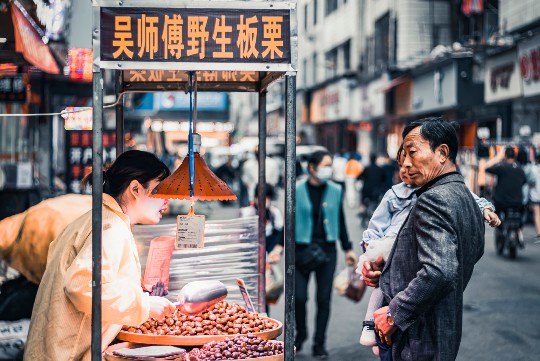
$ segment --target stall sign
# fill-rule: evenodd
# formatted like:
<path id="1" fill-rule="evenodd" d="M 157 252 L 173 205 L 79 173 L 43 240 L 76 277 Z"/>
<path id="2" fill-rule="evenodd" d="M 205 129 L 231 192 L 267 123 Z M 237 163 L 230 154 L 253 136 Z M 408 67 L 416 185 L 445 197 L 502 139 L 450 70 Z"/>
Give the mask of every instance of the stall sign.
<path id="1" fill-rule="evenodd" d="M 485 102 L 489 103 L 518 97 L 522 95 L 522 88 L 521 79 L 517 63 L 517 53 L 516 50 L 490 58 L 486 59 L 486 68 L 484 86 Z"/>
<path id="2" fill-rule="evenodd" d="M 124 82 L 133 83 L 160 82 L 188 82 L 189 75 L 188 72 L 183 71 L 165 70 L 131 70 L 123 72 L 123 78 Z M 212 83 L 231 82 L 255 82 L 259 81 L 259 73 L 252 71 L 197 71 L 196 74 L 198 82 Z"/>
<path id="3" fill-rule="evenodd" d="M 63 118 L 64 118 L 65 122 L 64 126 L 66 130 L 92 130 L 93 114 L 92 108 L 88 107 L 66 107 L 65 111 L 61 113 Z"/>
<path id="4" fill-rule="evenodd" d="M 67 74 L 71 80 L 81 81 L 88 82 L 92 81 L 92 67 L 93 55 L 92 49 L 84 48 L 73 48 L 68 50 L 68 57 Z"/>
<path id="5" fill-rule="evenodd" d="M 534 37 L 520 43 L 518 47 L 518 51 L 520 71 L 523 87 L 523 92 L 524 96 L 531 96 L 540 94 L 540 34 Z"/>
<path id="6" fill-rule="evenodd" d="M 8 76 L 0 78 L 0 101 L 7 102 L 13 102 L 22 103 L 26 102 L 27 98 L 27 94 L 26 83 L 23 75 L 17 75 L 13 76 Z"/>
<path id="7" fill-rule="evenodd" d="M 276 64 L 291 64 L 290 10 L 282 9 L 227 9 L 193 8 L 176 9 L 172 8 L 125 8 L 101 7 L 101 37 L 100 48 L 101 61 L 124 62 L 167 62 L 174 63 L 183 62 L 236 64 L 251 63 Z"/>

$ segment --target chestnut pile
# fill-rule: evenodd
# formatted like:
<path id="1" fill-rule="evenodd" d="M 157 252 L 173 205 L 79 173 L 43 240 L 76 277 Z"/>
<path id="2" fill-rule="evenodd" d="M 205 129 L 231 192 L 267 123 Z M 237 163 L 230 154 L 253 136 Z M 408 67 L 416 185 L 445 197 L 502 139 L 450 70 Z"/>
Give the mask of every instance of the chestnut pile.
<path id="1" fill-rule="evenodd" d="M 150 319 L 138 327 L 132 326 L 124 326 L 123 331 L 134 333 L 153 335 L 195 336 L 208 335 L 225 335 L 248 334 L 272 330 L 278 327 L 277 323 L 269 319 L 260 317 L 258 314 L 247 311 L 245 307 L 235 303 L 230 304 L 225 301 L 221 301 L 204 312 L 193 316 L 188 316 L 181 313 L 177 310 L 171 315 L 160 320 Z"/>
<path id="2" fill-rule="evenodd" d="M 238 336 L 219 342 L 211 342 L 198 349 L 193 349 L 188 355 L 188 361 L 211 361 L 234 360 L 255 358 L 272 356 L 282 354 L 284 350 L 283 342 L 270 341 L 266 341 L 253 335 L 246 336 Z"/>

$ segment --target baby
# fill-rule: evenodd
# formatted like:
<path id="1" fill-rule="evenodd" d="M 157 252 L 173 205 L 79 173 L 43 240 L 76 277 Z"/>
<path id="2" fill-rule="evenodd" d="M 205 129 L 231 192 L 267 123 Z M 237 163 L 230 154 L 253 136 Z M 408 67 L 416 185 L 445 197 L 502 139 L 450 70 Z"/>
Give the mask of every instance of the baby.
<path id="1" fill-rule="evenodd" d="M 360 256 L 356 272 L 361 273 L 362 265 L 367 261 L 374 261 L 381 255 L 386 262 L 397 236 L 416 200 L 417 185 L 409 178 L 406 168 L 401 167 L 399 175 L 403 182 L 392 187 L 384 196 L 369 222 L 368 227 L 363 233 L 362 247 L 365 253 Z M 363 325 L 360 343 L 365 346 L 376 346 L 374 327 L 374 312 L 383 306 L 383 295 L 379 288 L 375 288 L 371 295 Z M 495 212 L 495 208 L 491 202 L 472 194 L 484 216 L 485 221 L 492 227 L 498 226 L 501 222 Z M 398 153 L 398 160 L 402 165 L 401 149 Z"/>

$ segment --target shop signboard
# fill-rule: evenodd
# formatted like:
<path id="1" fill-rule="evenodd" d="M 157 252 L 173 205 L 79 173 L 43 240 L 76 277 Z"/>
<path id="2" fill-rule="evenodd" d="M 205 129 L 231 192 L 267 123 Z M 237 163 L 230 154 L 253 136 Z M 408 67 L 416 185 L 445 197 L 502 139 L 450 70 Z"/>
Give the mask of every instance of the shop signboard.
<path id="1" fill-rule="evenodd" d="M 68 193 L 81 193 L 85 190 L 80 189 L 80 183 L 86 174 L 92 171 L 92 130 L 70 130 L 66 132 L 66 158 L 67 162 L 66 173 L 66 182 Z M 116 157 L 116 132 L 113 130 L 103 130 L 103 165 L 107 166 L 113 162 Z"/>
<path id="2" fill-rule="evenodd" d="M 65 111 L 61 113 L 64 120 L 64 128 L 67 130 L 92 130 L 93 113 L 93 109 L 89 107 L 66 107 Z"/>
<path id="3" fill-rule="evenodd" d="M 515 98 L 521 96 L 523 92 L 522 87 L 522 83 L 518 66 L 516 49 L 512 51 L 489 58 L 486 61 L 486 66 L 484 86 L 485 103 L 490 103 Z"/>
<path id="4" fill-rule="evenodd" d="M 520 72 L 522 80 L 523 90 L 523 95 L 526 97 L 540 94 L 540 35 L 538 35 L 520 43 L 518 46 L 518 52 Z"/>
<path id="5" fill-rule="evenodd" d="M 447 64 L 414 76 L 413 82 L 412 114 L 419 114 L 442 110 L 456 106 L 458 102 L 457 93 L 457 64 L 454 62 Z"/>
<path id="6" fill-rule="evenodd" d="M 310 111 L 310 119 L 312 123 L 318 123 L 331 122 L 350 118 L 350 97 L 348 93 L 350 91 L 347 80 L 343 79 L 335 83 L 329 85 L 322 89 L 313 92 L 311 100 Z"/>
<path id="7" fill-rule="evenodd" d="M 13 102 L 22 103 L 26 102 L 27 98 L 27 89 L 25 80 L 23 75 L 16 75 L 12 76 L 0 77 L 0 102 Z"/>
<path id="8" fill-rule="evenodd" d="M 175 92 L 166 92 L 162 93 L 154 94 L 154 109 L 161 111 L 178 111 L 180 110 L 189 111 L 190 107 L 190 95 L 185 93 Z M 197 111 L 224 111 L 228 110 L 228 97 L 227 93 L 219 93 L 215 92 L 201 93 L 203 92 L 197 94 Z"/>
<path id="9" fill-rule="evenodd" d="M 234 8 L 235 2 L 196 3 L 197 8 L 184 7 L 180 8 L 167 7 L 167 1 L 153 7 L 147 7 L 146 3 L 132 0 L 128 3 L 141 4 L 132 8 L 125 0 L 126 6 L 106 6 L 100 8 L 100 64 L 101 68 L 150 69 L 164 69 L 240 71 L 286 71 L 293 70 L 288 66 L 292 63 L 291 40 L 291 12 L 294 4 L 277 2 L 271 5 L 259 2 L 241 2 L 239 8 Z"/>

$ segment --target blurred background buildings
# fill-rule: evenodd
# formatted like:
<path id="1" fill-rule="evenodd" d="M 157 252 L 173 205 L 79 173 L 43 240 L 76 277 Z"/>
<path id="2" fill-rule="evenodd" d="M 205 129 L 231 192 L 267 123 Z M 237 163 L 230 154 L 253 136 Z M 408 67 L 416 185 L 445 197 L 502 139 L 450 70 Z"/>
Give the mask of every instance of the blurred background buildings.
<path id="1" fill-rule="evenodd" d="M 297 124 L 299 144 L 324 146 L 332 152 L 360 152 L 366 162 L 370 153 L 395 155 L 404 125 L 412 120 L 432 115 L 441 115 L 460 123 L 461 164 L 475 171 L 470 181 L 473 187 L 477 185 L 479 158 L 498 151 L 498 145 L 527 144 L 537 150 L 540 141 L 540 1 L 528 0 L 298 0 L 299 54 L 297 85 Z M 0 117 L 0 161 L 3 171 L 0 177 L 0 218 L 26 208 L 36 200 L 67 191 L 78 191 L 77 182 L 88 169 L 91 142 L 86 129 L 69 129 L 60 115 L 32 117 L 24 115 L 32 113 L 58 113 L 68 106 L 89 106 L 92 100 L 91 67 L 91 0 L 0 0 L 0 113 L 20 114 L 14 117 Z M 252 153 L 257 141 L 257 95 L 249 93 L 200 93 L 198 101 L 199 130 L 204 133 L 204 147 L 211 166 L 217 168 L 231 155 L 238 164 Z M 173 165 L 175 158 L 185 156 L 187 110 L 186 95 L 178 93 L 131 94 L 124 97 L 127 145 L 154 151 Z M 284 117 L 283 82 L 278 82 L 269 89 L 267 111 L 269 154 L 279 158 L 283 151 Z M 115 108 L 106 109 L 106 162 L 115 157 L 114 123 Z M 115 103 L 113 72 L 105 72 L 105 104 Z"/>

